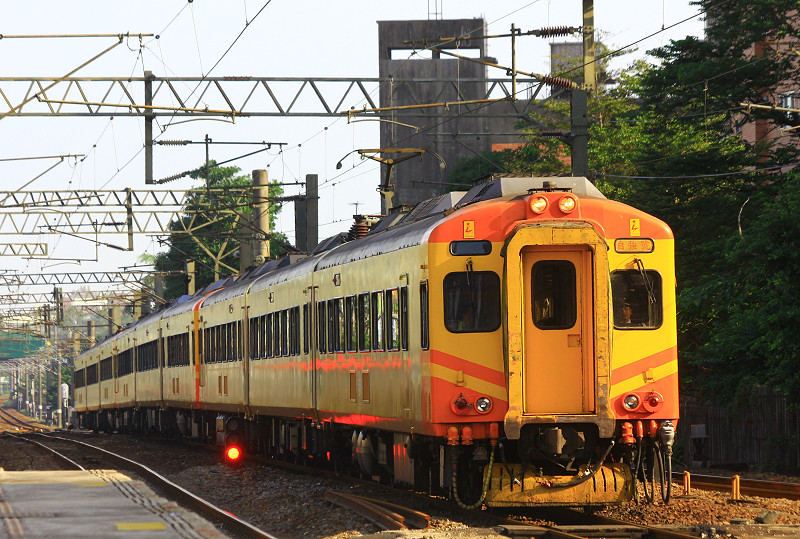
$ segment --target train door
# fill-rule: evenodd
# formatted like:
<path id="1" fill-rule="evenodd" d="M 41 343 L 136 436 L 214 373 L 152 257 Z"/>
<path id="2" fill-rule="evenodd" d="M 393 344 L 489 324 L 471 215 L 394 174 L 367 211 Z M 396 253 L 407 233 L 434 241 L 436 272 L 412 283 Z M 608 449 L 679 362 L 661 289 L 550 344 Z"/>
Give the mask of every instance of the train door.
<path id="1" fill-rule="evenodd" d="M 523 369 L 524 399 L 523 414 L 589 414 L 595 411 L 593 329 L 594 319 L 593 312 L 592 253 L 587 249 L 558 249 L 550 246 L 548 250 L 529 248 L 522 251 L 523 308 L 524 362 Z"/>

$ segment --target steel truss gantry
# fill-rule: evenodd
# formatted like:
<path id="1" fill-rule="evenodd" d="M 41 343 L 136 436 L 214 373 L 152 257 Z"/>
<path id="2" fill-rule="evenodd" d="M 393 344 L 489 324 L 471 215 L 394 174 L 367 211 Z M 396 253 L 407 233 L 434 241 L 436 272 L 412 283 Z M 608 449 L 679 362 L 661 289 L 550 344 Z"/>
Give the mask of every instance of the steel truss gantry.
<path id="1" fill-rule="evenodd" d="M 0 191 L 0 235 L 13 235 L 51 233 L 86 236 L 100 234 L 128 234 L 130 248 L 133 233 L 160 234 L 170 233 L 183 234 L 194 234 L 225 216 L 242 214 L 242 209 L 253 205 L 253 189 L 249 188 L 168 190 L 138 190 L 127 188 L 123 190 L 20 191 Z"/>
<path id="2" fill-rule="evenodd" d="M 282 77 L 233 76 L 229 77 L 159 77 L 147 75 L 142 77 L 0 77 L 0 117 L 71 116 L 103 117 L 146 116 L 156 117 L 190 115 L 245 117 L 307 116 L 312 117 L 339 116 L 351 109 L 376 109 L 382 105 L 376 102 L 380 86 L 387 86 L 388 103 L 396 95 L 415 96 L 420 84 L 434 86 L 433 94 L 451 101 L 454 94 L 463 97 L 462 86 L 486 85 L 485 99 L 508 99 L 510 106 L 501 111 L 483 112 L 487 116 L 517 117 L 526 114 L 527 101 L 513 101 L 512 79 L 446 79 Z M 395 116 L 426 118 L 441 116 L 443 112 L 421 109 L 395 111 Z M 517 82 L 529 85 L 526 94 L 537 91 L 544 83 L 536 78 Z M 483 107 L 477 105 L 464 105 L 462 111 L 479 113 Z M 380 113 L 372 112 L 361 117 L 380 117 Z M 425 104 L 417 99 L 419 105 Z"/>

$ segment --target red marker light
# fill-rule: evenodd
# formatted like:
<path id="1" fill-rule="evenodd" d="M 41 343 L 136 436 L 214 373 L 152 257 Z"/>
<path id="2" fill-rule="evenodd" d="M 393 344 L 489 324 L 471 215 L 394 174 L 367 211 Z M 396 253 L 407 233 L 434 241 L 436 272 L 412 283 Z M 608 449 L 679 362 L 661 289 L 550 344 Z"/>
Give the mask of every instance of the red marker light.
<path id="1" fill-rule="evenodd" d="M 241 456 L 241 452 L 239 448 L 234 446 L 229 448 L 228 448 L 226 452 L 226 456 L 229 461 L 234 461 L 238 460 Z"/>

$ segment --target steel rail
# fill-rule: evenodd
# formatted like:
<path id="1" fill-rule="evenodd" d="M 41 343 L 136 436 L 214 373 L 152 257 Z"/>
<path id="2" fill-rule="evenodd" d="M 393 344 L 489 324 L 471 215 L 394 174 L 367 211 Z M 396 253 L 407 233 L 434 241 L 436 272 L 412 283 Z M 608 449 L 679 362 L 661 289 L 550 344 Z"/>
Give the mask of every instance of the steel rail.
<path id="1" fill-rule="evenodd" d="M 16 439 L 37 445 L 39 447 L 49 452 L 54 456 L 63 462 L 70 466 L 77 468 L 78 470 L 85 471 L 86 469 L 82 466 L 65 455 L 59 452 L 54 449 L 36 441 L 20 436 L 12 434 L 6 434 L 9 436 Z"/>
<path id="2" fill-rule="evenodd" d="M 15 427 L 19 428 L 29 429 L 33 431 L 41 427 L 33 423 L 29 423 L 15 416 L 9 412 L 4 408 L 0 408 L 0 418 L 6 422 L 10 425 L 17 426 Z"/>
<path id="3" fill-rule="evenodd" d="M 266 539 L 278 539 L 278 538 L 242 520 L 225 510 L 216 506 L 167 479 L 150 468 L 127 458 L 99 447 L 75 440 L 57 436 L 38 434 L 45 438 L 67 442 L 82 446 L 97 452 L 121 464 L 134 470 L 150 483 L 167 492 L 177 499 L 182 501 L 197 511 L 221 523 L 226 527 L 238 534 L 249 537 L 254 537 Z"/>

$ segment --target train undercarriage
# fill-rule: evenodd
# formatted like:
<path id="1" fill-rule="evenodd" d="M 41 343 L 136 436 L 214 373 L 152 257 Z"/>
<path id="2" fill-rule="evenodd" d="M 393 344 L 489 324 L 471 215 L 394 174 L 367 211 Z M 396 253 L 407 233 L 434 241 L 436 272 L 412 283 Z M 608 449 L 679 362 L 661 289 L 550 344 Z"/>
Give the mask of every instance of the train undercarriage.
<path id="1" fill-rule="evenodd" d="M 476 440 L 467 445 L 448 444 L 444 438 L 377 431 L 329 422 L 261 416 L 249 419 L 239 415 L 197 410 L 130 408 L 89 412 L 79 415 L 77 426 L 95 431 L 149 434 L 192 439 L 223 448 L 235 446 L 245 455 L 259 455 L 305 465 L 330 468 L 335 472 L 413 488 L 417 491 L 448 497 L 466 508 L 493 507 L 522 507 L 535 505 L 598 506 L 621 503 L 633 499 L 669 501 L 671 464 L 671 423 L 667 422 L 653 432 L 638 432 L 638 436 L 618 436 L 616 440 L 600 439 L 595 425 L 527 425 L 519 439 Z"/>

